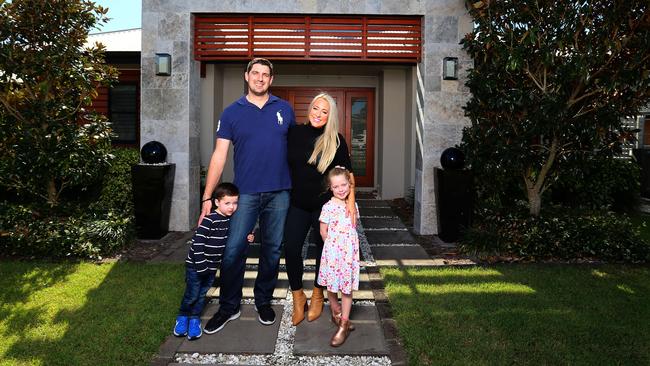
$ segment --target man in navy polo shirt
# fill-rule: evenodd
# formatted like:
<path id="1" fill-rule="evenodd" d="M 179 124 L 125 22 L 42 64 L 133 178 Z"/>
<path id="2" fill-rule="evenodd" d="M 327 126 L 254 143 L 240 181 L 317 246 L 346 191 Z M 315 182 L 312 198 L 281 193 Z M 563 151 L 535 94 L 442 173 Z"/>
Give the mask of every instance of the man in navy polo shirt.
<path id="1" fill-rule="evenodd" d="M 270 304 L 277 280 L 284 224 L 289 204 L 290 175 L 287 159 L 287 135 L 289 127 L 295 123 L 294 111 L 286 101 L 269 94 L 268 90 L 273 80 L 273 66 L 267 59 L 255 58 L 249 62 L 244 75 L 249 92 L 224 110 L 218 123 L 216 135 L 216 144 L 207 173 L 200 220 L 211 210 L 210 198 L 222 174 L 230 143 L 234 144 L 234 184 L 240 188 L 239 209 L 232 215 L 229 236 L 223 256 L 221 272 L 220 309 L 209 321 L 203 329 L 209 335 L 222 329 L 226 323 L 239 317 L 248 241 L 245 236 L 252 232 L 258 218 L 260 226 L 261 245 L 259 265 L 254 290 L 255 306 L 261 324 L 269 325 L 275 323 L 275 314 Z"/>

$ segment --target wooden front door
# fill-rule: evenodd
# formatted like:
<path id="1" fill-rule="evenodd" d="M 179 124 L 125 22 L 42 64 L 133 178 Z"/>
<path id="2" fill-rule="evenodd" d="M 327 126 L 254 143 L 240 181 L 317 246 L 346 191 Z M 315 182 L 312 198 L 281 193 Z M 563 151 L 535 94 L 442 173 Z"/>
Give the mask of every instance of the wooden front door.
<path id="1" fill-rule="evenodd" d="M 339 119 L 339 132 L 344 136 L 351 154 L 352 167 L 354 172 L 356 184 L 361 187 L 374 187 L 374 89 L 370 88 L 314 88 L 292 87 L 271 87 L 271 93 L 288 101 L 294 109 L 296 116 L 296 120 L 299 124 L 308 122 L 308 109 L 312 98 L 322 92 L 326 92 L 331 95 L 337 104 Z"/>

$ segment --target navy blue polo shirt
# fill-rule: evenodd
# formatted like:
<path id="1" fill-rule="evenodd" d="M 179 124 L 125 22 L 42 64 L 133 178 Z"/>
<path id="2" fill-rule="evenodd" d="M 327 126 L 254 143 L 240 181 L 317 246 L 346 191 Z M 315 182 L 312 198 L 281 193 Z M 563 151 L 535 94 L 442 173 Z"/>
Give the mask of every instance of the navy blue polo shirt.
<path id="1" fill-rule="evenodd" d="M 261 109 L 247 100 L 245 95 L 224 110 L 217 125 L 216 137 L 230 140 L 234 146 L 234 184 L 238 186 L 241 194 L 248 194 L 291 189 L 291 181 L 287 157 L 287 135 L 290 126 L 295 125 L 295 115 L 291 106 L 285 101 L 275 96 L 269 94 L 269 99 Z"/>

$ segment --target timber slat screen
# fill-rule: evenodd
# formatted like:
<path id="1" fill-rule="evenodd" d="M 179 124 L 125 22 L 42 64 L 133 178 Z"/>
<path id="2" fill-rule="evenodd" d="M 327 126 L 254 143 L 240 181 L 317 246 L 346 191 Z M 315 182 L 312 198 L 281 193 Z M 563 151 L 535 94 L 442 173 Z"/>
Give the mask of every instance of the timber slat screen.
<path id="1" fill-rule="evenodd" d="M 237 60 L 247 60 L 253 57 L 267 57 L 276 60 L 312 60 L 333 61 L 340 60 L 376 62 L 418 63 L 421 59 L 422 30 L 420 17 L 385 17 L 359 16 L 355 17 L 341 16 L 281 16 L 260 15 L 238 16 L 196 15 L 194 21 L 194 52 L 196 61 Z"/>

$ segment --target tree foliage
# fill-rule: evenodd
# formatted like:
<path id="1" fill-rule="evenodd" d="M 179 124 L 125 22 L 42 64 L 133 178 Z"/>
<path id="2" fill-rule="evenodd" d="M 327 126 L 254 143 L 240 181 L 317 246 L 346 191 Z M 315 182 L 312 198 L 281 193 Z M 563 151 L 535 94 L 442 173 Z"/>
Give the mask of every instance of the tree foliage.
<path id="1" fill-rule="evenodd" d="M 464 109 L 472 124 L 464 130 L 462 146 L 466 153 L 467 159 L 478 178 L 503 183 L 516 176 L 528 198 L 530 214 L 537 216 L 540 212 L 542 194 L 553 182 L 564 164 L 577 156 L 587 154 L 611 154 L 629 134 L 622 126 L 622 119 L 635 114 L 650 101 L 650 3 L 646 0 L 514 1 L 467 1 L 467 6 L 476 28 L 463 39 L 463 47 L 474 59 L 474 68 L 469 72 L 467 84 L 473 96 Z"/>
<path id="2" fill-rule="evenodd" d="M 109 85 L 116 75 L 116 71 L 104 63 L 102 45 L 84 46 L 89 31 L 106 21 L 106 10 L 90 1 L 76 0 L 23 0 L 0 3 L 0 151 L 0 187 L 30 200 L 43 198 L 52 206 L 56 206 L 63 191 L 68 188 L 85 186 L 93 182 L 107 165 L 110 155 L 110 129 L 104 116 L 86 110 L 100 85 Z"/>

